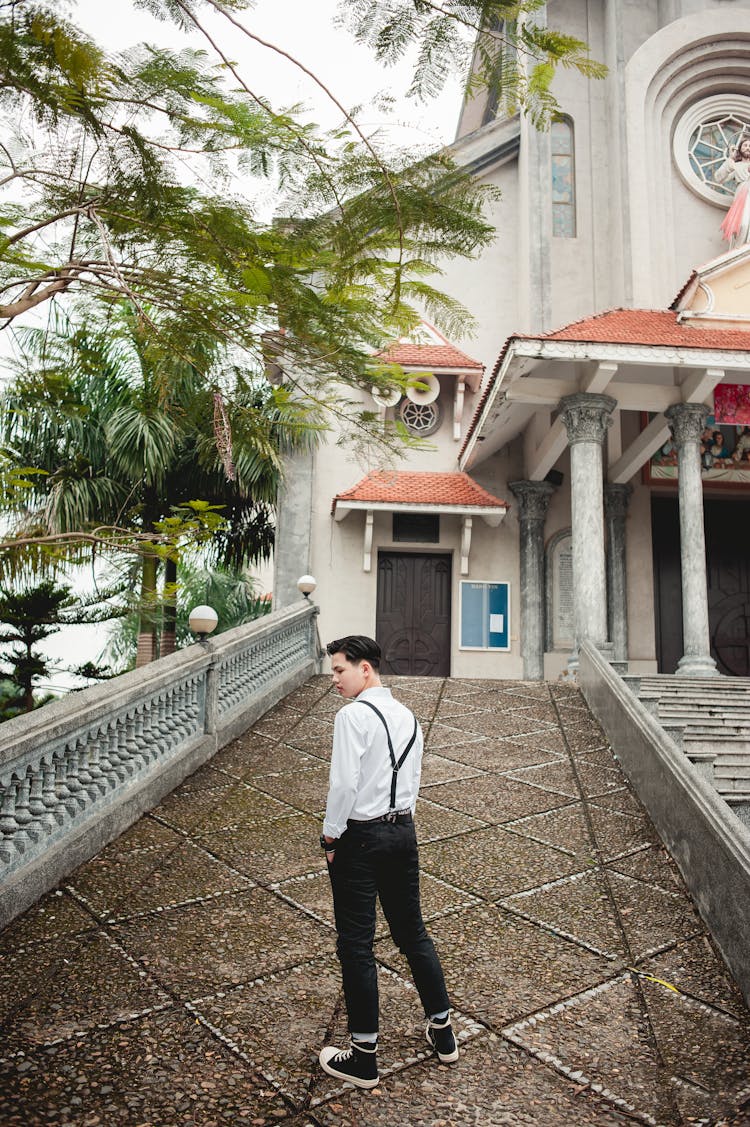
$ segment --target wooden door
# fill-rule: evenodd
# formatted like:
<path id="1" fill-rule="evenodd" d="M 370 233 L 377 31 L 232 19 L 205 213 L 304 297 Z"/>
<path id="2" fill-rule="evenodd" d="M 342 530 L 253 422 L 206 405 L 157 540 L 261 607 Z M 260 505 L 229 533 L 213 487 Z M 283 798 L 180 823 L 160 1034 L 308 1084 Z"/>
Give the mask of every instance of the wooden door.
<path id="1" fill-rule="evenodd" d="M 652 539 L 654 570 L 654 601 L 656 636 L 656 651 L 658 671 L 662 673 L 674 673 L 678 662 L 683 654 L 683 638 L 679 517 L 677 498 L 652 497 Z"/>
<path id="2" fill-rule="evenodd" d="M 449 676 L 450 670 L 451 556 L 447 555 L 380 552 L 378 559 L 376 627 L 376 638 L 383 652 L 382 672 L 398 675 L 421 676 Z"/>
<path id="3" fill-rule="evenodd" d="M 750 500 L 705 500 L 704 507 L 711 651 L 720 673 L 738 676 L 750 676 Z M 652 498 L 655 603 L 658 667 L 661 672 L 674 672 L 682 652 L 682 601 L 680 567 L 679 511 L 676 498 Z"/>
<path id="4" fill-rule="evenodd" d="M 705 503 L 705 522 L 707 549 L 709 610 L 712 652 L 721 673 L 738 676 L 750 676 L 750 501 L 711 500 Z"/>

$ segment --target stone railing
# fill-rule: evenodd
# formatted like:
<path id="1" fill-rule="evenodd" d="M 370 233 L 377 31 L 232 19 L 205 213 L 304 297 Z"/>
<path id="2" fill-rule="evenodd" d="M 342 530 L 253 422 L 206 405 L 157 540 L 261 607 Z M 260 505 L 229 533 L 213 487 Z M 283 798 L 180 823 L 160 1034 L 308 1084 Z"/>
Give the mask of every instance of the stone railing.
<path id="1" fill-rule="evenodd" d="M 588 704 L 603 728 L 625 772 L 679 868 L 700 913 L 750 1005 L 750 829 L 737 818 L 697 768 L 693 765 L 620 677 L 589 642 L 583 642 L 580 649 L 579 683 Z"/>
<path id="2" fill-rule="evenodd" d="M 317 671 L 320 651 L 315 606 L 305 602 L 282 610 L 107 682 L 72 695 L 0 725 L 0 928 L 81 863 L 92 857 L 221 748 L 253 723 L 278 700 Z"/>

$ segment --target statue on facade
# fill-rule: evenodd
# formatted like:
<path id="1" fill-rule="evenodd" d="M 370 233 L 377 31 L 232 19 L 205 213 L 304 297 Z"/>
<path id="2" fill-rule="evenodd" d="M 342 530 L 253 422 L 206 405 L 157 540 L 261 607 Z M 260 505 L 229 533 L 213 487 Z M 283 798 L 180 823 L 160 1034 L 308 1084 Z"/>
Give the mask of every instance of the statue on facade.
<path id="1" fill-rule="evenodd" d="M 736 144 L 729 148 L 726 160 L 716 171 L 715 180 L 720 183 L 731 178 L 736 182 L 734 198 L 720 227 L 723 237 L 732 247 L 744 245 L 750 240 L 750 131 L 744 129 Z"/>

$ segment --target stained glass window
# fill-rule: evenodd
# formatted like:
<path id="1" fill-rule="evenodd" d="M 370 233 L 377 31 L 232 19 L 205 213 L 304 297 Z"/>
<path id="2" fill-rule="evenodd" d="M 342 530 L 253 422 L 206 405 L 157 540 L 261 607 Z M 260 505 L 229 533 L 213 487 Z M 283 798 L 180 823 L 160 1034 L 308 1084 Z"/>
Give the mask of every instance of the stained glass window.
<path id="1" fill-rule="evenodd" d="M 569 118 L 565 117 L 553 122 L 551 132 L 552 202 L 553 236 L 557 237 L 574 238 L 576 234 L 575 189 L 575 166 L 573 124 Z"/>
<path id="2" fill-rule="evenodd" d="M 719 118 L 701 122 L 694 130 L 691 135 L 688 148 L 688 153 L 691 169 L 699 180 L 730 199 L 734 196 L 736 184 L 732 178 L 724 183 L 715 182 L 715 173 L 723 164 L 730 148 L 738 143 L 739 136 L 747 125 L 747 121 L 731 112 Z"/>

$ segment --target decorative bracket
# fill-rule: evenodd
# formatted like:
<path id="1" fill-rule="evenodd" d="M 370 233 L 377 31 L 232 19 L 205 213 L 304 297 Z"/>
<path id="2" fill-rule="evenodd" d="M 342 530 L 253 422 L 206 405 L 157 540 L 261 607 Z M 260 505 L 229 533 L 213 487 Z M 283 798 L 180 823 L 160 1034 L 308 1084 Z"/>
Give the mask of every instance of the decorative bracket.
<path id="1" fill-rule="evenodd" d="M 464 404 L 464 399 L 466 383 L 466 376 L 461 376 L 455 381 L 454 404 L 453 437 L 455 441 L 460 440 L 461 434 L 461 426 Z"/>
<path id="2" fill-rule="evenodd" d="M 368 574 L 371 570 L 372 545 L 373 537 L 374 513 L 371 508 L 366 511 L 366 516 L 364 532 L 364 546 L 363 569 Z"/>
<path id="3" fill-rule="evenodd" d="M 472 531 L 473 518 L 470 516 L 464 516 L 462 524 L 461 547 L 461 556 L 460 571 L 461 575 L 469 575 L 469 559 Z"/>

